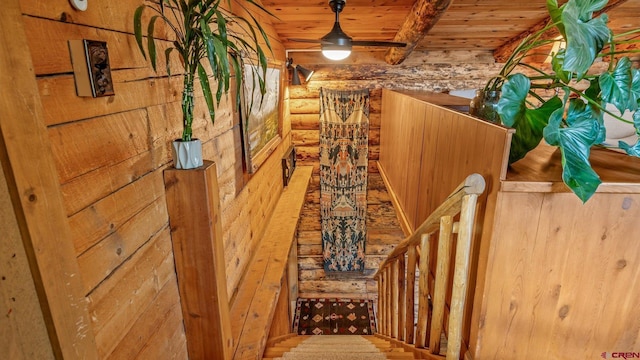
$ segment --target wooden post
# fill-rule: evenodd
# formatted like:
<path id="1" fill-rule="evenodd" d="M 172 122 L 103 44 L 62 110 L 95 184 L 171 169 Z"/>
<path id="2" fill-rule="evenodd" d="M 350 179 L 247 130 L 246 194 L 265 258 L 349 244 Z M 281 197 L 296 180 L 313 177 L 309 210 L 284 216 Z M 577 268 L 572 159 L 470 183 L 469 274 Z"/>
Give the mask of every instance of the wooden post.
<path id="1" fill-rule="evenodd" d="M 399 277 L 398 272 L 398 261 L 396 260 L 391 263 L 391 274 L 392 274 L 390 283 L 391 287 L 391 337 L 398 339 L 398 324 L 399 306 L 398 299 L 399 301 L 398 286 L 398 281 Z"/>
<path id="2" fill-rule="evenodd" d="M 386 281 L 386 272 L 382 271 L 379 276 L 379 296 L 378 300 L 379 300 L 378 312 L 379 318 L 378 331 L 382 334 L 386 335 L 385 332 L 385 326 L 386 318 L 385 320 L 386 310 L 386 301 L 385 297 Z"/>
<path id="3" fill-rule="evenodd" d="M 430 342 L 429 349 L 432 354 L 438 354 L 440 350 L 440 339 L 443 326 L 446 290 L 449 274 L 452 236 L 453 225 L 451 216 L 442 216 L 440 223 L 440 232 L 438 244 L 436 277 L 435 284 L 435 288 L 433 294 L 433 311 L 430 335 Z"/>
<path id="4" fill-rule="evenodd" d="M 391 283 L 395 280 L 392 277 L 392 269 L 390 265 L 386 267 L 386 277 L 387 279 L 385 291 L 386 295 L 385 294 L 386 302 L 386 320 L 385 324 L 386 328 L 386 335 L 391 337 L 392 319 L 392 300 L 391 291 L 392 287 Z"/>
<path id="5" fill-rule="evenodd" d="M 399 287 L 398 290 L 399 294 L 398 305 L 398 322 L 397 326 L 398 336 L 398 340 L 405 341 L 405 334 L 406 306 L 406 298 L 405 275 L 406 267 L 405 256 L 403 255 L 398 258 L 398 283 Z"/>
<path id="6" fill-rule="evenodd" d="M 450 308 L 447 350 L 447 359 L 459 359 L 460 355 L 462 340 L 462 330 L 464 311 L 468 281 L 471 240 L 474 223 L 474 218 L 478 195 L 474 194 L 470 194 L 465 196 L 462 200 L 462 206 L 460 214 L 460 227 L 457 241 L 453 282 Z"/>
<path id="7" fill-rule="evenodd" d="M 415 246 L 411 246 L 408 250 L 407 278 L 406 293 L 406 341 L 410 344 L 415 344 L 414 337 L 414 326 L 415 318 L 414 314 L 415 300 L 415 282 L 416 260 L 416 250 Z"/>
<path id="8" fill-rule="evenodd" d="M 298 289 L 298 263 L 297 240 L 297 236 L 295 236 L 291 248 L 288 260 L 287 271 L 288 284 L 289 294 L 289 301 L 290 307 L 289 314 L 292 320 L 295 317 L 296 305 L 299 292 Z"/>
<path id="9" fill-rule="evenodd" d="M 421 254 L 419 264 L 419 293 L 418 316 L 415 345 L 418 348 L 424 348 L 426 345 L 426 335 L 428 319 L 428 314 L 429 310 L 428 301 L 429 290 L 428 286 L 429 270 L 429 246 L 430 234 L 423 234 L 421 238 Z"/>
<path id="10" fill-rule="evenodd" d="M 184 320 L 189 358 L 193 360 L 202 359 L 230 359 L 233 343 L 229 314 L 228 294 L 226 288 L 226 279 L 216 167 L 212 161 L 205 161 L 204 166 L 190 170 L 167 169 L 164 173 L 167 202 L 181 303 Z"/>
<path id="11" fill-rule="evenodd" d="M 44 119 L 44 114 L 26 34 L 19 0 L 3 1 L 0 16 L 0 88 L 5 90 L 0 98 L 0 161 L 4 170 L 14 212 L 43 314 L 53 354 L 60 359 L 98 359 L 98 353 L 83 287 L 83 283 L 72 241 L 70 229 L 62 198 L 58 176 L 52 154 L 50 141 Z"/>

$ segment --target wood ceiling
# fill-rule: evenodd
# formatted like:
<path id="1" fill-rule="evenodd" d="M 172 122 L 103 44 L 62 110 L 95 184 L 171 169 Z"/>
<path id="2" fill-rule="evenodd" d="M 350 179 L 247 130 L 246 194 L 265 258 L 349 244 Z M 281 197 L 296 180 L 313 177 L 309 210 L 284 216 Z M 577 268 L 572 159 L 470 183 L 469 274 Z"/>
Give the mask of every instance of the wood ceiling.
<path id="1" fill-rule="evenodd" d="M 416 46 L 417 50 L 439 51 L 468 50 L 493 51 L 508 43 L 522 33 L 547 19 L 546 0 L 452 0 L 449 7 L 439 20 Z M 263 0 L 263 4 L 279 18 L 273 23 L 286 49 L 318 49 L 320 45 L 290 41 L 289 38 L 318 39 L 330 31 L 333 25 L 334 17 L 327 0 Z M 347 0 L 346 6 L 340 15 L 341 28 L 355 40 L 392 40 L 404 22 L 415 0 Z M 617 3 L 614 8 L 607 11 L 610 20 L 609 24 L 616 34 L 640 26 L 640 0 L 610 0 L 610 4 Z"/>

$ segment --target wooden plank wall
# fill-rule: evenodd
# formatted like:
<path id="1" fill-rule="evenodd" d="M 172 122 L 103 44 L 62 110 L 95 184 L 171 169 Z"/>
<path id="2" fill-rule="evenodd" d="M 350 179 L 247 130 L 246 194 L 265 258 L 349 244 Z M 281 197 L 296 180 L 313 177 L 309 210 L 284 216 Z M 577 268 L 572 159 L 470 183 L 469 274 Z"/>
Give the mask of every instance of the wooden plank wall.
<path id="1" fill-rule="evenodd" d="M 511 135 L 511 130 L 438 106 L 399 92 L 384 90 L 383 99 L 381 154 L 379 165 L 386 176 L 402 211 L 413 230 L 421 224 L 465 177 L 472 173 L 480 173 L 488 184 L 485 192 L 479 199 L 478 225 L 472 243 L 468 297 L 465 319 L 464 338 L 468 345 L 470 340 L 470 328 L 476 282 L 483 286 L 487 254 L 494 215 L 494 211 L 500 180 L 505 174 Z M 435 251 L 435 241 L 431 250 Z"/>
<path id="2" fill-rule="evenodd" d="M 640 216 L 640 195 L 630 187 L 630 193 L 615 193 L 597 192 L 585 205 L 572 193 L 546 193 L 500 192 L 496 212 L 495 230 L 491 248 L 481 318 L 474 359 L 596 359 L 606 351 L 609 357 L 623 357 L 622 353 L 637 352 L 639 348 L 640 282 L 640 244 L 637 240 L 640 226 L 637 220 Z"/>
<path id="3" fill-rule="evenodd" d="M 186 348 L 169 231 L 162 172 L 170 163 L 170 141 L 179 137 L 181 129 L 180 114 L 181 76 L 167 77 L 163 69 L 155 74 L 138 51 L 133 35 L 132 19 L 134 10 L 143 0 L 125 0 L 116 2 L 91 1 L 86 12 L 74 11 L 67 0 L 20 0 L 23 21 L 36 78 L 72 238 L 91 317 L 91 324 L 100 358 L 144 359 L 155 358 L 186 358 Z M 217 162 L 227 274 L 227 292 L 232 296 L 251 258 L 282 188 L 280 158 L 290 143 L 290 122 L 288 116 L 283 119 L 283 141 L 254 176 L 243 174 L 238 120 L 228 99 L 224 99 L 218 110 L 215 126 L 209 122 L 204 102 L 198 97 L 194 132 L 203 142 L 204 158 Z M 67 40 L 82 38 L 107 41 L 116 96 L 101 98 L 81 98 L 76 96 Z M 264 20 L 274 48 L 273 62 L 283 61 L 284 51 L 267 19 Z"/>
<path id="4" fill-rule="evenodd" d="M 399 92 L 385 90 L 383 98 L 383 113 L 380 164 L 412 228 L 416 229 L 467 175 L 476 172 L 484 176 L 488 184 L 487 192 L 493 198 L 499 189 L 496 185 L 506 169 L 505 158 L 508 153 L 509 132 L 506 128 L 487 123 Z"/>
<path id="5" fill-rule="evenodd" d="M 377 162 L 380 152 L 382 93 L 383 88 L 438 91 L 476 88 L 481 86 L 490 75 L 497 72 L 499 67 L 494 64 L 490 53 L 476 52 L 441 53 L 427 53 L 415 52 L 403 65 L 391 66 L 383 62 L 384 51 L 358 51 L 342 62 L 331 62 L 322 57 L 319 52 L 290 52 L 289 57 L 293 58 L 294 62 L 316 71 L 311 80 L 299 86 L 289 86 L 292 138 L 297 151 L 299 164 L 314 166 L 314 177 L 309 190 L 299 229 L 298 241 L 299 283 L 300 297 L 344 297 L 373 299 L 377 297 L 377 286 L 371 276 L 385 256 L 404 236 L 390 199 L 383 182 L 377 171 Z M 333 276 L 325 274 L 322 265 L 320 230 L 318 161 L 319 151 L 319 91 L 321 87 L 340 89 L 349 88 L 369 88 L 371 94 L 369 152 L 368 212 L 367 219 L 368 236 L 366 249 L 365 272 L 362 276 Z"/>
<path id="6" fill-rule="evenodd" d="M 10 197 L 2 164 L 0 164 L 0 228 L 2 232 L 0 239 L 0 272 L 1 276 L 0 297 L 0 302 L 4 316 L 0 316 L 0 350 L 5 358 L 19 360 L 39 359 L 46 360 L 55 359 L 48 337 L 42 312 L 40 308 L 33 279 L 30 270 L 13 206 Z"/>

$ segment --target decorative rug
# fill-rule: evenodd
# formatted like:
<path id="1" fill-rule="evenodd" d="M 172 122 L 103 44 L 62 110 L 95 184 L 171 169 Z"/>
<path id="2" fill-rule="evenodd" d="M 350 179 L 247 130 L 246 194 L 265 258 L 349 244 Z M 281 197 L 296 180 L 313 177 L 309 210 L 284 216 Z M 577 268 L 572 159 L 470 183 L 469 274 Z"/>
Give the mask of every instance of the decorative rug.
<path id="1" fill-rule="evenodd" d="M 296 312 L 294 320 L 294 332 L 300 335 L 371 335 L 375 333 L 375 320 L 372 301 L 366 300 L 329 299 L 297 299 Z"/>
<path id="2" fill-rule="evenodd" d="M 369 98 L 369 89 L 348 91 L 332 90 L 320 88 L 320 195 L 323 255 L 325 271 L 364 271 L 364 265 L 366 230 L 366 197 L 368 166 Z"/>

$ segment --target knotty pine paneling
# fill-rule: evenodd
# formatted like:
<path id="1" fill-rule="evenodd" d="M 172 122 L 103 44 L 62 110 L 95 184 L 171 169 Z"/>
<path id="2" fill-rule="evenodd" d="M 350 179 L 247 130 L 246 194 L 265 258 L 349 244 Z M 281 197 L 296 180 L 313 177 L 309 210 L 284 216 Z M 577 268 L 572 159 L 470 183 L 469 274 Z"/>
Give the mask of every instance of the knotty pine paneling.
<path id="1" fill-rule="evenodd" d="M 61 189 L 84 288 L 89 301 L 94 333 L 101 358 L 142 359 L 167 357 L 185 359 L 187 355 L 174 267 L 162 177 L 162 172 L 171 162 L 170 142 L 180 136 L 182 76 L 175 74 L 180 67 L 177 55 L 171 58 L 173 75 L 169 78 L 163 65 L 155 73 L 140 53 L 134 40 L 132 23 L 133 11 L 144 1 L 93 2 L 85 12 L 74 11 L 67 0 L 38 1 L 22 0 L 20 5 L 29 47 Z M 194 133 L 203 143 L 204 158 L 217 162 L 227 274 L 227 292 L 233 294 L 260 239 L 282 187 L 280 158 L 290 143 L 291 129 L 288 110 L 283 119 L 283 140 L 256 174 L 249 176 L 243 172 L 239 121 L 229 97 L 224 97 L 217 109 L 215 125 L 211 123 L 197 83 Z M 67 40 L 82 38 L 107 41 L 116 96 L 97 98 L 76 97 Z M 275 62 L 284 60 L 284 50 L 267 16 L 260 16 L 274 50 L 268 57 Z M 164 64 L 164 50 L 169 44 L 166 30 L 158 21 L 156 28 L 159 64 Z M 147 19 L 153 13 L 146 11 Z"/>
<path id="2" fill-rule="evenodd" d="M 637 299 L 640 292 L 640 244 L 637 240 L 640 197 L 634 188 L 632 192 L 621 194 L 598 192 L 584 205 L 573 193 L 499 192 L 491 248 L 488 261 L 486 285 L 481 313 L 482 325 L 478 331 L 475 358 L 560 359 L 597 359 L 607 349 L 637 349 L 639 332 L 636 319 L 640 318 L 640 307 Z"/>

